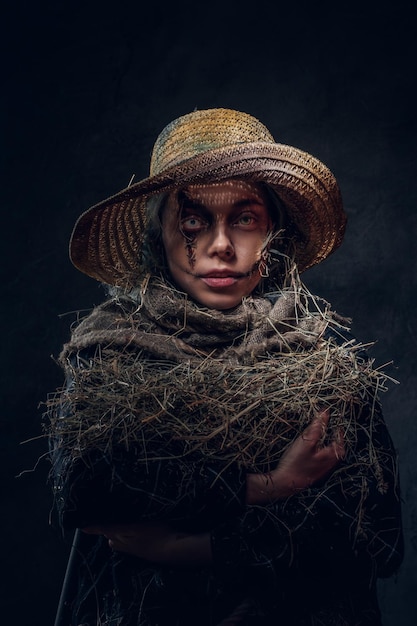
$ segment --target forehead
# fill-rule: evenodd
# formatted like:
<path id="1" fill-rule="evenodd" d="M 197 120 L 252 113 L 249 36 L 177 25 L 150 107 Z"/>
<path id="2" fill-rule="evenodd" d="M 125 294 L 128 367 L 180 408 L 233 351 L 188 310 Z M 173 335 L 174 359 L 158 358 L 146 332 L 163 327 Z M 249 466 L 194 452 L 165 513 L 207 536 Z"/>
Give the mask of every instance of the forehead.
<path id="1" fill-rule="evenodd" d="M 254 183 L 238 180 L 229 180 L 207 184 L 199 184 L 191 185 L 182 190 L 182 194 L 189 200 L 196 202 L 205 206 L 220 206 L 226 204 L 235 204 L 244 200 L 252 200 L 265 205 L 265 196 L 261 186 Z"/>

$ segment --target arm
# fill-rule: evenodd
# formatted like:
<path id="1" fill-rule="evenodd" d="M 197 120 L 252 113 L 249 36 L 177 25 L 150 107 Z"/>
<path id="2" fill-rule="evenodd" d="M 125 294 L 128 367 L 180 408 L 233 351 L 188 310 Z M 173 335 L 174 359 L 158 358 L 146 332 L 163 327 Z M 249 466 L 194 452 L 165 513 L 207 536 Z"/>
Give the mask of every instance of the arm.
<path id="1" fill-rule="evenodd" d="M 370 421 L 370 407 L 365 406 L 350 427 L 356 440 L 354 449 L 348 450 L 340 465 L 325 482 L 314 485 L 310 488 L 288 499 L 280 500 L 263 507 L 255 506 L 249 507 L 245 514 L 214 529 L 212 535 L 213 557 L 219 568 L 225 571 L 238 561 L 241 566 L 252 566 L 260 562 L 276 563 L 280 569 L 304 567 L 339 572 L 341 561 L 348 572 L 360 568 L 371 576 L 391 576 L 399 567 L 403 554 L 403 544 L 400 501 L 396 457 L 394 449 L 380 410 L 376 410 Z"/>
<path id="2" fill-rule="evenodd" d="M 382 418 L 377 413 L 372 433 L 360 424 L 366 421 L 366 416 L 361 415 L 351 427 L 357 440 L 355 450 L 362 459 L 347 458 L 329 480 L 297 495 L 298 481 L 281 466 L 279 472 L 283 482 L 275 476 L 259 477 L 251 474 L 245 483 L 245 472 L 232 465 L 226 470 L 213 464 L 194 463 L 187 458 L 182 466 L 178 458 L 150 463 L 136 471 L 134 457 L 121 450 L 120 458 L 92 458 L 90 463 L 71 468 L 67 473 L 65 505 L 70 524 L 79 526 L 137 522 L 143 520 L 185 521 L 192 510 L 203 523 L 203 531 L 213 527 L 212 538 L 215 562 L 221 560 L 256 562 L 268 553 L 268 558 L 290 564 L 307 552 L 316 550 L 317 558 L 321 559 L 320 539 L 324 537 L 324 558 L 341 553 L 352 555 L 371 551 L 371 558 L 375 558 L 379 572 L 390 572 L 401 559 L 401 540 L 398 493 L 395 478 L 395 455 Z M 381 478 L 369 469 L 369 461 L 376 445 L 384 458 L 382 484 L 386 484 L 386 493 L 380 493 Z M 252 506 L 244 511 L 245 495 L 250 505 L 268 503 L 266 507 Z M 194 519 L 189 531 L 195 533 L 199 528 Z M 266 549 L 260 545 L 264 536 L 269 538 Z M 132 511 L 140 511 L 139 519 L 132 519 Z M 314 475 L 308 474 L 308 484 L 314 483 Z M 317 458 L 328 452 L 316 449 Z M 58 445 L 54 452 L 59 458 L 60 450 Z M 294 494 L 290 499 L 281 497 L 290 494 Z"/>
<path id="3" fill-rule="evenodd" d="M 325 477 L 340 460 L 344 453 L 343 441 L 333 442 L 327 446 L 319 446 L 328 423 L 329 412 L 325 411 L 318 416 L 293 443 L 285 453 L 276 468 L 268 474 L 246 474 L 246 504 L 266 504 L 293 495 Z M 153 523 L 100 525 L 87 527 L 83 531 L 92 534 L 102 534 L 108 539 L 110 547 L 116 551 L 125 552 L 153 562 L 183 564 L 208 563 L 212 561 L 210 533 L 193 534 L 175 531 L 169 524 Z"/>
<path id="4" fill-rule="evenodd" d="M 170 450 L 171 456 L 162 453 L 164 461 L 147 459 L 142 465 L 138 459 L 145 456 L 142 451 L 114 446 L 110 454 L 94 450 L 83 454 L 82 458 L 77 458 L 68 444 L 61 446 L 60 422 L 67 431 L 66 420 L 76 412 L 80 399 L 77 391 L 72 389 L 74 370 L 88 370 L 91 359 L 95 357 L 95 349 L 72 356 L 71 365 L 67 374 L 66 401 L 62 406 L 52 445 L 53 476 L 62 525 L 67 528 L 79 526 L 135 522 L 150 519 L 177 519 L 190 517 L 190 511 L 204 523 L 206 529 L 224 518 L 239 512 L 245 503 L 260 504 L 292 494 L 296 490 L 307 486 L 327 473 L 342 453 L 336 444 L 316 450 L 316 444 L 328 422 L 329 414 L 324 412 L 299 439 L 297 453 L 303 448 L 309 455 L 312 451 L 316 455 L 310 459 L 302 458 L 298 466 L 303 466 L 299 476 L 294 475 L 288 453 L 284 455 L 277 471 L 265 475 L 249 474 L 235 463 L 225 467 L 221 461 L 215 462 L 189 456 L 182 458 L 181 448 Z M 92 394 L 90 411 L 95 411 L 95 394 Z M 294 445 L 290 448 L 294 458 L 296 449 Z M 160 450 L 164 450 L 165 442 L 161 441 Z M 214 512 L 214 518 L 210 518 L 210 511 Z M 91 432 L 94 437 L 94 425 Z"/>
<path id="5" fill-rule="evenodd" d="M 329 474 L 343 457 L 345 452 L 342 434 L 327 446 L 321 446 L 320 442 L 326 430 L 331 413 L 327 410 L 319 414 L 314 420 L 283 454 L 278 465 L 275 470 L 267 474 L 261 474 L 247 473 L 246 478 L 246 503 L 250 505 L 263 505 L 292 496 L 321 480 Z"/>
<path id="6" fill-rule="evenodd" d="M 184 564 L 206 563 L 213 560 L 215 565 L 225 571 L 236 566 L 251 567 L 260 561 L 278 562 L 280 567 L 297 568 L 302 562 L 310 561 L 330 570 L 339 565 L 340 560 L 355 567 L 362 563 L 364 570 L 373 570 L 380 576 L 388 576 L 399 567 L 402 556 L 402 534 L 395 454 L 381 414 L 376 412 L 371 435 L 364 416 L 358 422 L 356 435 L 358 440 L 354 456 L 347 457 L 327 480 L 323 481 L 344 453 L 343 444 L 334 442 L 324 448 L 316 448 L 329 417 L 322 413 L 290 447 L 275 470 L 267 475 L 246 474 L 246 494 L 248 506 L 245 511 L 239 507 L 235 516 L 216 526 L 211 533 L 181 532 L 166 523 L 101 524 L 87 528 L 87 532 L 106 535 L 113 550 L 126 552 L 154 562 Z M 378 475 L 371 468 L 370 453 L 378 455 L 382 474 Z"/>

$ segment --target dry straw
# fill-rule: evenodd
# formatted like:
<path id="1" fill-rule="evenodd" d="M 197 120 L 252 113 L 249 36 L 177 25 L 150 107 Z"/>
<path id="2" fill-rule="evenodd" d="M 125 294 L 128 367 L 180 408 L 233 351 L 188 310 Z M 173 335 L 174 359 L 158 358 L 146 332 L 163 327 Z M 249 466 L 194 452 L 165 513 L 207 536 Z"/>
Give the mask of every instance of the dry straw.
<path id="1" fill-rule="evenodd" d="M 374 369 L 371 361 L 360 358 L 364 347 L 349 341 L 339 345 L 336 341 L 320 340 L 314 349 L 295 351 L 270 357 L 251 365 L 231 364 L 216 358 L 191 359 L 178 363 L 147 361 L 141 353 L 108 349 L 98 351 L 87 367 L 77 367 L 72 369 L 73 385 L 48 399 L 49 430 L 67 450 L 73 459 L 87 457 L 90 452 L 98 449 L 110 456 L 114 447 L 128 449 L 133 445 L 140 450 L 137 462 L 176 457 L 186 460 L 186 456 L 220 459 L 227 465 L 235 461 L 250 470 L 264 471 L 276 464 L 285 448 L 306 426 L 320 410 L 330 409 L 331 419 L 326 440 L 343 435 L 348 452 L 354 451 L 357 425 L 363 406 L 375 406 L 380 393 L 386 389 L 387 377 L 380 369 Z M 65 419 L 59 417 L 64 406 L 71 407 Z M 368 416 L 361 428 L 372 429 Z"/>

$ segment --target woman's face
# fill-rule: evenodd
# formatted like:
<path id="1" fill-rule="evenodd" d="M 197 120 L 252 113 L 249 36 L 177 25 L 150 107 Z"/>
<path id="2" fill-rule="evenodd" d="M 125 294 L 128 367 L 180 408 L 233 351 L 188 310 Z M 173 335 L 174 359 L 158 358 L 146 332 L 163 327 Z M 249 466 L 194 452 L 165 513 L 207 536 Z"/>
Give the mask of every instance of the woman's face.
<path id="1" fill-rule="evenodd" d="M 229 181 L 205 185 L 191 185 L 180 192 L 173 192 L 169 197 L 162 215 L 162 237 L 168 265 L 172 276 L 178 287 L 203 306 L 220 310 L 233 308 L 252 292 L 261 280 L 260 263 L 267 235 L 271 228 L 271 221 L 267 207 L 266 199 L 259 186 L 241 181 Z"/>

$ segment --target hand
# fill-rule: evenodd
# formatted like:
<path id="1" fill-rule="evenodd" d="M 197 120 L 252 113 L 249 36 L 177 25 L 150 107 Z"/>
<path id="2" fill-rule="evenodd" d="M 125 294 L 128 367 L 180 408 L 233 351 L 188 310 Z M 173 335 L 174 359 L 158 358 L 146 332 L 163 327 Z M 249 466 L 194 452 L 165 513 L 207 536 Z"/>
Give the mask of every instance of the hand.
<path id="1" fill-rule="evenodd" d="M 267 474 L 247 474 L 247 495 L 246 500 L 248 504 L 264 504 L 282 498 L 288 497 L 326 477 L 343 457 L 345 452 L 343 439 L 341 434 L 327 446 L 319 445 L 327 428 L 330 415 L 328 410 L 320 413 L 294 442 L 290 446 L 285 452 L 274 470 Z"/>
<path id="2" fill-rule="evenodd" d="M 121 524 L 103 525 L 86 527 L 82 529 L 85 533 L 103 535 L 108 539 L 109 547 L 115 551 L 127 553 L 149 561 L 161 563 L 180 563 L 184 564 L 191 563 L 209 563 L 211 559 L 211 548 L 210 537 L 208 533 L 191 535 L 173 530 L 169 525 L 157 522 L 143 522 L 132 524 Z"/>

